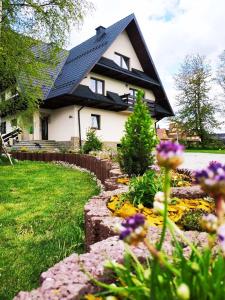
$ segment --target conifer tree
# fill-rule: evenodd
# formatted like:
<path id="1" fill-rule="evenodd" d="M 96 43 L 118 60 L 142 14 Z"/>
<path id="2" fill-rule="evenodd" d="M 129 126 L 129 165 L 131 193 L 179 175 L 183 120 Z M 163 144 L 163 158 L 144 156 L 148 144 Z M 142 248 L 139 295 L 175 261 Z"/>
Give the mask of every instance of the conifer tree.
<path id="1" fill-rule="evenodd" d="M 87 154 L 92 151 L 98 151 L 102 150 L 102 143 L 98 137 L 97 136 L 95 130 L 91 129 L 89 129 L 87 133 L 87 137 L 82 149 L 85 154 Z"/>
<path id="2" fill-rule="evenodd" d="M 152 153 L 153 148 L 156 146 L 157 140 L 156 136 L 155 127 L 148 108 L 146 103 L 143 102 L 143 98 L 144 94 L 143 91 L 138 91 L 133 113 L 130 115 L 125 125 L 125 134 L 121 141 L 121 146 L 119 150 L 119 162 L 122 170 L 130 176 L 135 175 L 142 175 L 148 168 L 148 167 L 154 163 L 154 157 Z"/>

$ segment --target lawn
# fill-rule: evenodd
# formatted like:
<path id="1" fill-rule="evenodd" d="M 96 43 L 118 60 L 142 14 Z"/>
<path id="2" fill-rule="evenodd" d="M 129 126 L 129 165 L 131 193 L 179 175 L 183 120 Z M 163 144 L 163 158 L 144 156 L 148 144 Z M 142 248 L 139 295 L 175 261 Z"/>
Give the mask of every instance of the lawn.
<path id="1" fill-rule="evenodd" d="M 99 190 L 95 182 L 89 174 L 55 165 L 38 162 L 20 162 L 13 167 L 9 166 L 0 166 L 0 185 L 1 189 L 0 198 L 0 299 L 12 299 L 15 294 L 22 290 L 30 290 L 38 286 L 40 273 L 46 270 L 60 260 L 74 252 L 82 253 L 83 249 L 84 236 L 83 217 L 83 208 L 86 201 L 92 196 L 98 194 Z"/>
<path id="2" fill-rule="evenodd" d="M 201 149 L 189 149 L 185 150 L 185 152 L 198 153 L 204 153 L 219 154 L 225 154 L 225 149 L 219 150 L 202 149 Z"/>

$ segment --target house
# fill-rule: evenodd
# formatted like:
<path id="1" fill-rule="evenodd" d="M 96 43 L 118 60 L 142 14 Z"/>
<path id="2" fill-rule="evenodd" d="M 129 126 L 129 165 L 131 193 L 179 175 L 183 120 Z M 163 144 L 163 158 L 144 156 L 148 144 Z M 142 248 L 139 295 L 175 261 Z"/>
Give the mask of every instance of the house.
<path id="1" fill-rule="evenodd" d="M 188 133 L 181 128 L 180 128 L 178 124 L 174 122 L 170 122 L 169 127 L 168 129 L 162 128 L 157 128 L 157 135 L 160 140 L 167 140 L 178 141 L 187 143 L 191 145 L 201 142 L 201 141 L 200 137 L 196 134 L 192 134 Z"/>
<path id="2" fill-rule="evenodd" d="M 168 130 L 164 128 L 157 128 L 156 131 L 158 137 L 160 141 L 166 141 L 171 140 L 173 139 L 169 137 L 167 131 L 168 133 Z"/>
<path id="3" fill-rule="evenodd" d="M 132 14 L 106 28 L 100 25 L 96 30 L 94 36 L 70 50 L 62 59 L 54 76 L 53 85 L 43 87 L 44 100 L 40 106 L 39 111 L 35 113 L 30 125 L 32 129 L 29 135 L 29 130 L 24 130 L 23 139 L 40 140 L 54 140 L 74 148 L 86 139 L 86 133 L 89 128 L 94 128 L 105 145 L 115 147 L 119 142 L 124 132 L 124 125 L 132 110 L 138 89 L 144 89 L 145 99 L 152 117 L 157 121 L 165 117 L 173 116 L 173 112 L 158 74 L 134 14 Z M 2 133 L 10 131 L 16 123 L 15 118 L 2 117 L 1 124 Z M 6 93 L 11 100 L 19 96 L 16 91 L 12 93 L 9 89 Z"/>

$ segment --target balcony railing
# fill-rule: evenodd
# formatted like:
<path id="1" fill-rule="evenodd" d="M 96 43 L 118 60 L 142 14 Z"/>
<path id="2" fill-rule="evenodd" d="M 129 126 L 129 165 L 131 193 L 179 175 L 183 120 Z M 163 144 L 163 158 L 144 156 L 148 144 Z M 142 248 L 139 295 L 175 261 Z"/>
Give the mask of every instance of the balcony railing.
<path id="1" fill-rule="evenodd" d="M 125 103 L 129 105 L 129 109 L 133 109 L 133 107 L 136 101 L 136 98 L 129 94 L 125 94 L 121 96 L 120 96 Z M 154 102 L 155 101 L 151 100 L 144 98 L 143 101 L 146 102 L 150 110 L 153 111 L 154 109 Z"/>

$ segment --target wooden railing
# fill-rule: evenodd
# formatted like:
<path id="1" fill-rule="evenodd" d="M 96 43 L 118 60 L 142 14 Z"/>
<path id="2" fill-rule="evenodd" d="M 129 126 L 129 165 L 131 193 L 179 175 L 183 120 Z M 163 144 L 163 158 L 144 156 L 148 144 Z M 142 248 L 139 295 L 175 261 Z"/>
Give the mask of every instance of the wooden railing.
<path id="1" fill-rule="evenodd" d="M 6 143 L 10 140 L 8 139 L 17 139 L 19 134 L 23 131 L 19 128 L 16 128 L 16 129 L 8 133 L 2 134 L 2 138 L 5 144 Z"/>
<path id="2" fill-rule="evenodd" d="M 82 168 L 84 168 L 94 173 L 99 180 L 103 183 L 110 177 L 110 172 L 112 165 L 111 161 L 99 159 L 95 157 L 87 155 L 79 154 L 75 154 L 49 153 L 27 152 L 12 152 L 11 154 L 13 158 L 20 160 L 41 161 L 47 162 L 56 161 L 61 161 L 66 162 L 70 164 L 73 164 Z"/>
<path id="3" fill-rule="evenodd" d="M 125 94 L 121 96 L 120 96 L 125 103 L 128 104 L 130 109 L 132 109 L 136 101 L 136 98 L 132 96 L 129 94 Z M 145 99 L 146 98 L 142 99 L 145 101 L 143 102 L 146 102 L 150 110 L 154 109 L 154 102 L 153 100 Z"/>

